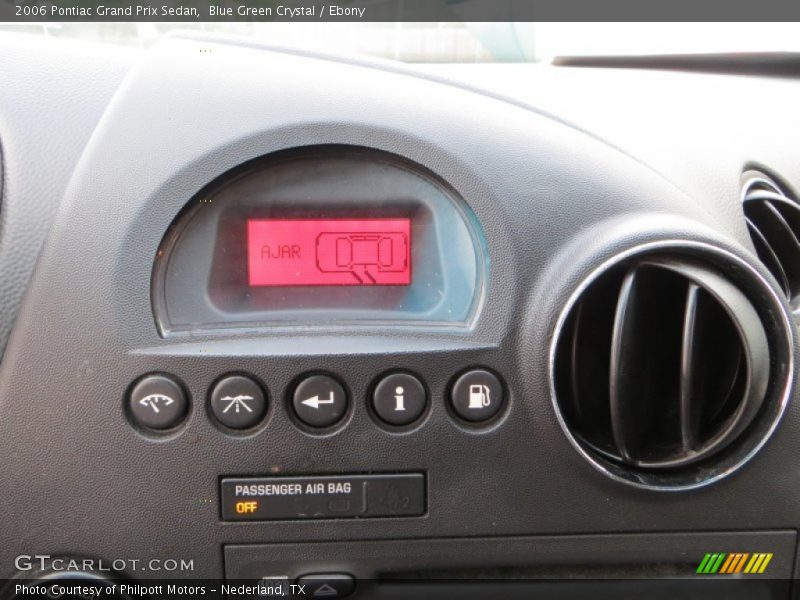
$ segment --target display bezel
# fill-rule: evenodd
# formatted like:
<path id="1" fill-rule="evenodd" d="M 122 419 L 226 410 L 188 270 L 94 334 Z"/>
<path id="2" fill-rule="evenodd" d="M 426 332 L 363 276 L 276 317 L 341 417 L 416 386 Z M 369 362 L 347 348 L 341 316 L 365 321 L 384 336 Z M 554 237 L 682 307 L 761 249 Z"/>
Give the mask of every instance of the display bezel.
<path id="1" fill-rule="evenodd" d="M 487 263 L 485 245 L 478 222 L 466 202 L 434 174 L 400 157 L 370 149 L 330 146 L 281 152 L 250 163 L 226 175 L 195 197 L 175 220 L 158 251 L 153 274 L 153 309 L 161 336 L 276 327 L 407 326 L 422 327 L 467 326 L 474 320 L 486 277 Z M 411 220 L 412 282 L 407 286 L 250 286 L 248 281 L 246 224 L 249 219 L 394 219 Z"/>

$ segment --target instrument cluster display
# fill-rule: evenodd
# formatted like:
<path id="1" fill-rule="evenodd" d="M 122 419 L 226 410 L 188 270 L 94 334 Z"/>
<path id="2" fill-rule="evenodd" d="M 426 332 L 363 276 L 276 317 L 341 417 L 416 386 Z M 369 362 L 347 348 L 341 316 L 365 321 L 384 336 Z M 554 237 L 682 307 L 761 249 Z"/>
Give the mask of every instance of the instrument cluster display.
<path id="1" fill-rule="evenodd" d="M 483 231 L 468 202 L 437 175 L 403 158 L 373 149 L 333 146 L 291 149 L 268 155 L 224 174 L 194 197 L 169 228 L 156 255 L 153 276 L 152 299 L 155 319 L 162 335 L 194 335 L 213 330 L 246 330 L 255 334 L 273 327 L 327 328 L 338 327 L 393 328 L 407 326 L 417 329 L 470 326 L 480 307 L 489 264 Z"/>
<path id="2" fill-rule="evenodd" d="M 248 279 L 250 286 L 356 286 L 383 285 L 406 286 L 411 284 L 411 220 L 407 218 L 371 219 L 249 219 L 247 223 Z"/>

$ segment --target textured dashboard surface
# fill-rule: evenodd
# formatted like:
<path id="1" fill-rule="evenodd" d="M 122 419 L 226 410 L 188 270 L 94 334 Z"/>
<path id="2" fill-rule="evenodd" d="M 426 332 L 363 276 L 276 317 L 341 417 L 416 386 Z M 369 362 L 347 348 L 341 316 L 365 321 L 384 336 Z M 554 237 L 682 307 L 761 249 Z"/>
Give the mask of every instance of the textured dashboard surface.
<path id="1" fill-rule="evenodd" d="M 741 214 L 739 177 L 744 167 L 762 165 L 777 172 L 793 186 L 796 195 L 800 188 L 800 154 L 797 143 L 789 132 L 800 130 L 800 113 L 793 108 L 800 100 L 800 81 L 794 79 L 621 69 L 552 68 L 510 64 L 497 66 L 492 65 L 420 66 L 423 72 L 501 95 L 548 112 L 591 132 L 654 168 L 698 201 L 716 208 L 722 225 L 738 235 L 746 235 Z"/>
<path id="2" fill-rule="evenodd" d="M 100 51 L 94 46 L 20 35 L 2 34 L 0 40 L 0 139 L 4 166 L 0 215 L 0 351 L 4 348 L 23 295 L 43 242 L 73 169 L 83 148 L 135 55 L 128 51 L 111 47 Z"/>

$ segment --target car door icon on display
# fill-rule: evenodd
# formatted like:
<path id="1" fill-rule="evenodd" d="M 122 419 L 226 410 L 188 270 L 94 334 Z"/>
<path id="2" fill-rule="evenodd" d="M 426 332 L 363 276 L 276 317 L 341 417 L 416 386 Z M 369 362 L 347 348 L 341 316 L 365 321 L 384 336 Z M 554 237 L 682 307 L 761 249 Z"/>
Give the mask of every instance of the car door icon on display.
<path id="1" fill-rule="evenodd" d="M 323 272 L 349 272 L 363 284 L 370 285 L 388 283 L 404 283 L 396 280 L 390 274 L 406 274 L 408 270 L 409 249 L 407 235 L 398 232 L 352 233 L 331 232 L 319 234 L 316 243 L 317 268 Z"/>

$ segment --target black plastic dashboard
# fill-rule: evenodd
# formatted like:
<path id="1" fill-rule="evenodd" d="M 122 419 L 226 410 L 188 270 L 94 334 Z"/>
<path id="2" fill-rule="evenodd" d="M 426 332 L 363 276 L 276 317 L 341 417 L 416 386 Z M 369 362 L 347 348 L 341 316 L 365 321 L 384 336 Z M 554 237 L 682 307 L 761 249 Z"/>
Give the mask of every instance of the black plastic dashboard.
<path id="1" fill-rule="evenodd" d="M 25 49 L 25 39 L 7 36 L 0 44 L 20 55 L 0 68 L 46 105 L 44 124 L 0 90 L 0 139 L 3 151 L 3 235 L 0 242 L 3 330 L 12 330 L 0 368 L 0 469 L 4 482 L 0 561 L 10 577 L 20 554 L 192 559 L 193 572 L 163 571 L 156 576 L 256 580 L 269 574 L 346 573 L 372 583 L 356 590 L 364 597 L 405 597 L 400 581 L 437 577 L 480 578 L 489 568 L 514 579 L 597 575 L 611 579 L 689 577 L 707 553 L 771 554 L 767 583 L 745 597 L 787 597 L 796 565 L 800 441 L 795 382 L 797 333 L 790 300 L 751 242 L 742 206 L 742 174 L 755 167 L 773 177 L 790 198 L 800 189 L 800 156 L 794 145 L 800 84 L 789 79 L 547 68 L 522 81 L 511 66 L 460 72 L 309 55 L 216 38 L 168 37 L 147 52 L 104 56 L 65 77 L 36 80 L 24 62 L 83 56 L 80 47 Z M 341 286 L 286 285 L 298 270 L 254 285 L 254 260 L 293 259 L 315 251 L 318 270 Z M 287 224 L 313 223 L 307 242 L 287 237 L 278 250 L 255 244 L 255 227 L 271 232 Z"/>

